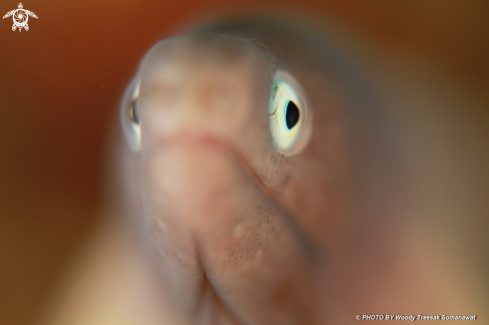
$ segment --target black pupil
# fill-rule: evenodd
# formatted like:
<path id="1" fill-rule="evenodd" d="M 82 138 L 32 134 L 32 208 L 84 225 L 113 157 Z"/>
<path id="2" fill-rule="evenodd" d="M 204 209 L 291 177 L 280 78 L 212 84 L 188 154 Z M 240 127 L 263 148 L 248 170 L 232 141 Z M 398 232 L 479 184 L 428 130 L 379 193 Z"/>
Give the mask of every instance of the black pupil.
<path id="1" fill-rule="evenodd" d="M 131 112 L 132 117 L 135 123 L 139 125 L 140 121 L 139 122 L 139 117 L 137 107 L 137 100 L 134 100 L 132 105 Z"/>
<path id="2" fill-rule="evenodd" d="M 297 123 L 299 119 L 300 115 L 299 110 L 297 106 L 294 102 L 290 101 L 287 105 L 286 118 L 286 124 L 288 128 L 288 129 L 292 129 Z"/>

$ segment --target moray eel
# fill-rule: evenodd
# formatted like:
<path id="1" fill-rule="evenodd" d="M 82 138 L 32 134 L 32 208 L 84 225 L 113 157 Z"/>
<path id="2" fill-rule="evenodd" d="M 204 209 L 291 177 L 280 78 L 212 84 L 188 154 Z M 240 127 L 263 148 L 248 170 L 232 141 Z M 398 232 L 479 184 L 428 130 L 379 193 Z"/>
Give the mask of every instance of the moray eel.
<path id="1" fill-rule="evenodd" d="M 132 218 L 153 257 L 162 286 L 182 324 L 326 324 L 336 320 L 330 315 L 347 314 L 352 322 L 366 282 L 374 273 L 376 279 L 384 273 L 391 255 L 382 245 L 396 234 L 388 229 L 396 219 L 389 215 L 389 204 L 394 198 L 392 170 L 394 166 L 378 104 L 366 85 L 324 36 L 298 24 L 279 19 L 246 19 L 209 25 L 187 34 L 162 40 L 147 53 L 127 90 L 121 108 L 121 118 L 131 161 L 130 193 L 125 194 L 131 204 Z"/>

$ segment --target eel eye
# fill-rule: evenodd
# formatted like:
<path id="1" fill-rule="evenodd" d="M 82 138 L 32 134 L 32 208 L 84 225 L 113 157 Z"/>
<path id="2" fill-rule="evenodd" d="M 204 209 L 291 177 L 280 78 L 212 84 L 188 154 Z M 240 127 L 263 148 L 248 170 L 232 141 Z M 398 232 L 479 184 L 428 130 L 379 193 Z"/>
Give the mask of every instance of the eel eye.
<path id="1" fill-rule="evenodd" d="M 136 99 L 133 99 L 132 104 L 130 108 L 130 115 L 131 121 L 139 126 L 140 124 L 139 115 L 137 107 L 138 98 L 134 98 Z"/>
<path id="2" fill-rule="evenodd" d="M 124 127 L 124 131 L 130 148 L 135 152 L 139 151 L 140 145 L 140 140 L 141 134 L 140 125 L 140 121 L 138 109 L 138 101 L 140 85 L 139 81 L 133 89 L 132 93 L 126 93 L 127 103 L 128 101 L 129 105 L 124 105 L 122 112 L 122 122 Z M 133 88 L 131 86 L 128 91 L 129 91 Z"/>
<path id="3" fill-rule="evenodd" d="M 271 136 L 274 144 L 278 151 L 285 155 L 289 156 L 297 153 L 304 148 L 310 134 L 310 113 L 304 99 L 303 93 L 298 83 L 289 73 L 278 70 L 274 77 L 271 90 L 268 111 L 268 119 Z"/>

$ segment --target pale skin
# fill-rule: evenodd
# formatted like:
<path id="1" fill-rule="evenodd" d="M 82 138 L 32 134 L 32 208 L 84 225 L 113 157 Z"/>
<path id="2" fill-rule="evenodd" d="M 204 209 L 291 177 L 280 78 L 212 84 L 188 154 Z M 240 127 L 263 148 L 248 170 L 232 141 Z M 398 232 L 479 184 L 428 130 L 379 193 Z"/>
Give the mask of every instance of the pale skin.
<path id="1" fill-rule="evenodd" d="M 115 242 L 124 265 L 140 265 L 112 287 L 126 287 L 124 295 L 144 306 L 132 312 L 130 303 L 119 311 L 133 315 L 112 322 L 125 324 L 144 315 L 147 324 L 354 324 L 357 313 L 439 313 L 437 307 L 457 305 L 454 296 L 438 296 L 439 283 L 432 281 L 422 262 L 426 259 L 418 245 L 406 245 L 398 227 L 403 225 L 398 208 L 402 180 L 391 149 L 378 140 L 388 134 L 377 128 L 376 114 L 349 98 L 351 90 L 341 82 L 335 82 L 334 63 L 321 64 L 323 47 L 300 37 L 300 32 L 291 32 L 286 27 L 266 29 L 267 25 L 257 25 L 241 32 L 239 23 L 227 33 L 225 24 L 213 32 L 206 31 L 161 41 L 146 55 L 122 105 L 123 114 L 132 107 L 134 88 L 139 87 L 137 99 L 137 124 L 141 127 L 137 145 L 132 152 L 125 140 L 118 141 L 117 159 L 121 161 L 119 195 L 125 199 L 112 200 L 107 212 L 125 220 L 119 239 L 100 241 Z M 313 117 L 307 142 L 299 152 L 288 156 L 278 151 L 269 132 L 267 110 L 273 77 L 278 68 L 295 76 L 302 86 Z M 410 288 L 423 285 L 422 298 Z M 131 287 L 131 276 L 144 279 Z M 126 129 L 129 138 L 134 136 L 132 129 Z M 123 120 L 126 126 L 136 121 Z"/>

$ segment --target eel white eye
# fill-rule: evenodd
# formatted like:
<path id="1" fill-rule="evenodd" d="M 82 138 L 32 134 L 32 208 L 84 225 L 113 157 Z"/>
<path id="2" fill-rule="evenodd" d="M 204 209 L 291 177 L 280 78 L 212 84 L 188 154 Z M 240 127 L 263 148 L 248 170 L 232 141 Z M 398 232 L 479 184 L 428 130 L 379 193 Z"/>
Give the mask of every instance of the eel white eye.
<path id="1" fill-rule="evenodd" d="M 306 104 L 303 93 L 298 83 L 289 73 L 279 70 L 275 74 L 271 90 L 268 111 L 268 122 L 273 142 L 278 151 L 285 155 L 289 156 L 297 153 L 304 148 L 310 134 L 310 113 Z"/>
<path id="2" fill-rule="evenodd" d="M 140 83 L 139 81 L 133 89 L 132 93 L 126 94 L 127 102 L 122 110 L 122 122 L 124 127 L 124 131 L 130 148 L 135 152 L 139 150 L 140 146 L 140 139 L 141 135 L 139 114 L 138 109 L 138 102 Z M 128 88 L 132 90 L 132 87 Z"/>

